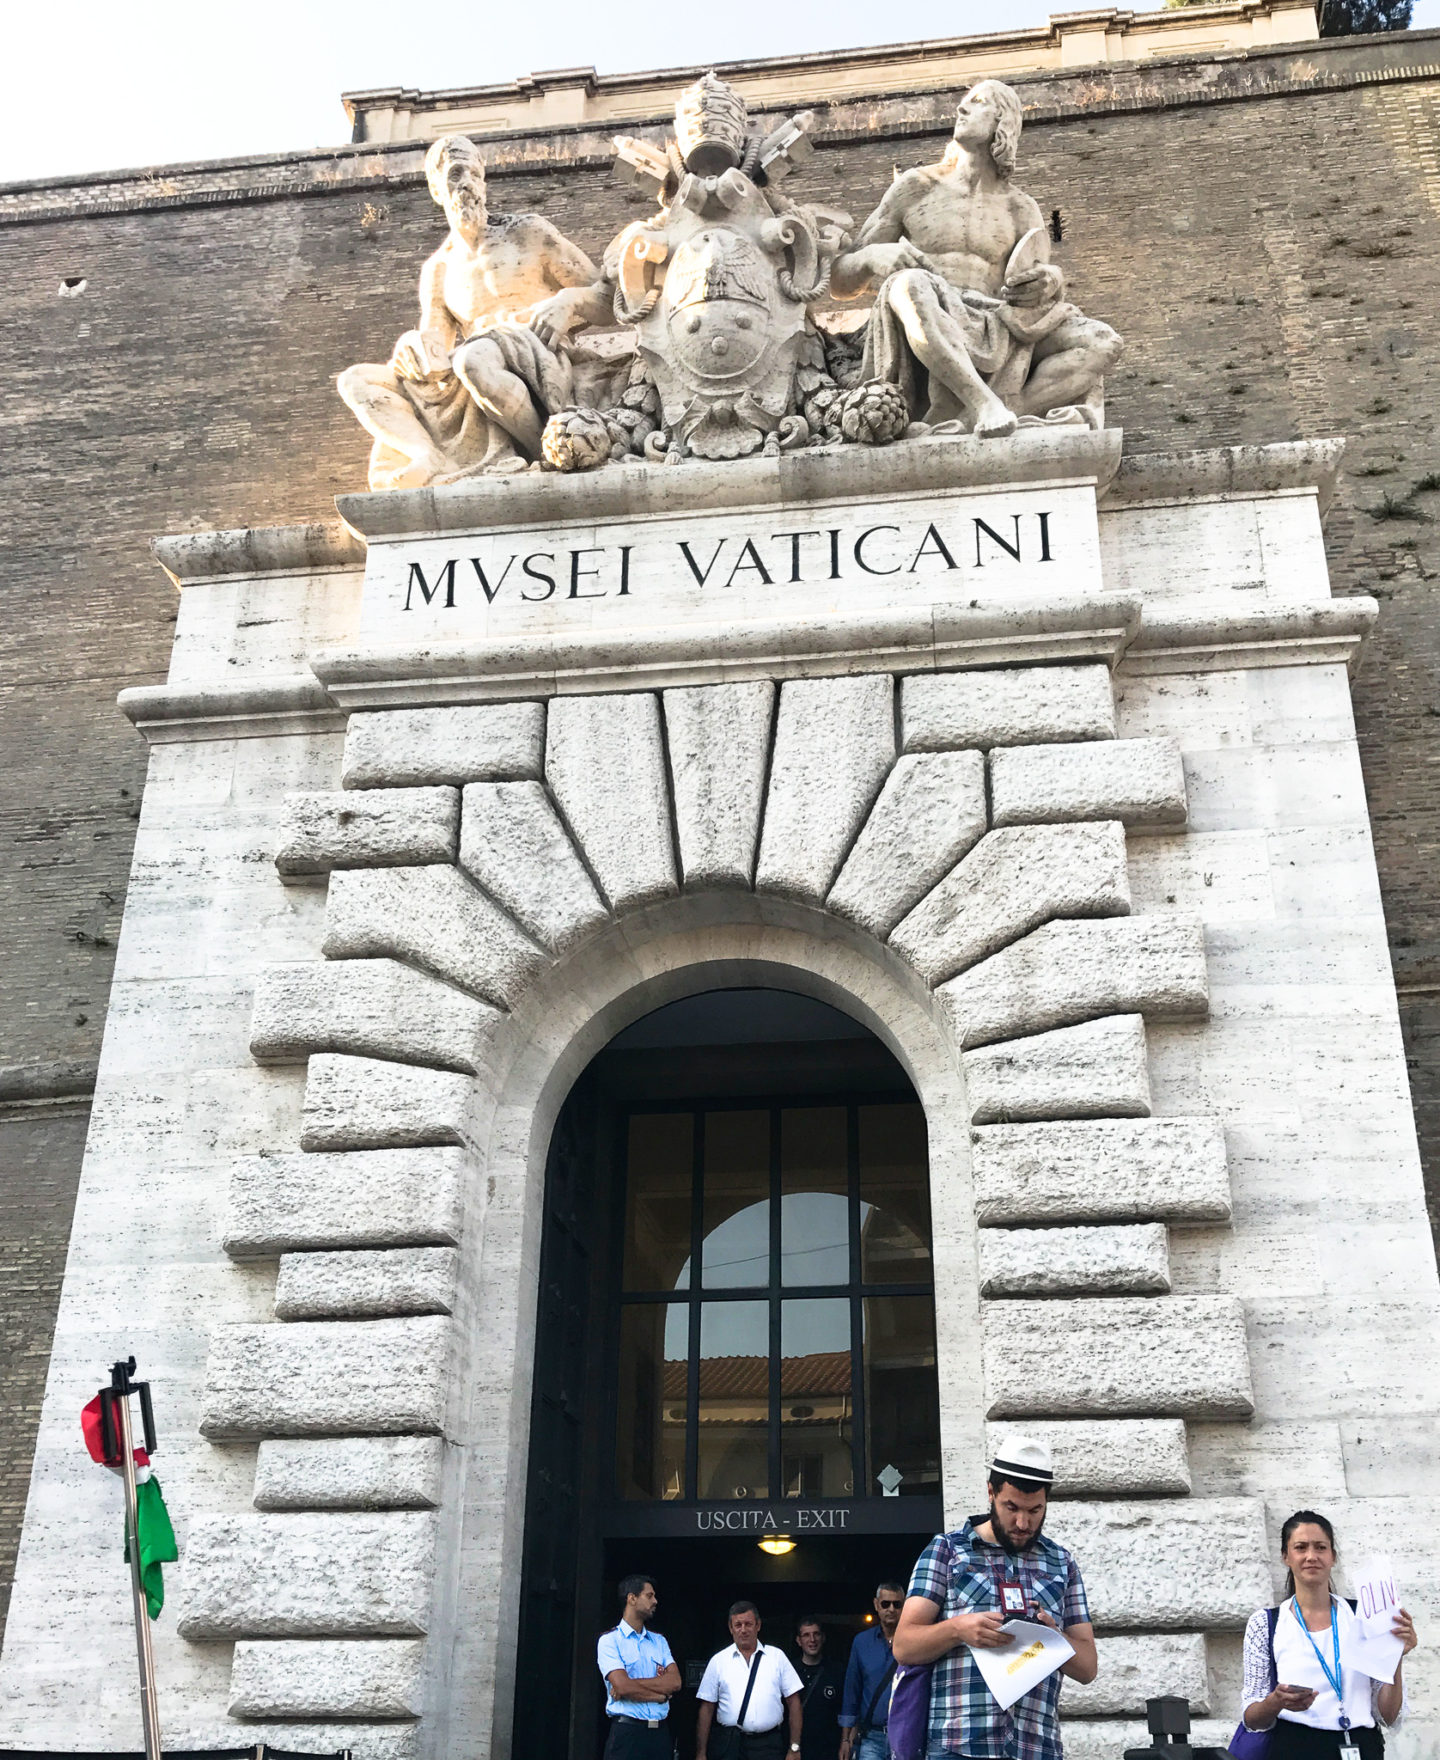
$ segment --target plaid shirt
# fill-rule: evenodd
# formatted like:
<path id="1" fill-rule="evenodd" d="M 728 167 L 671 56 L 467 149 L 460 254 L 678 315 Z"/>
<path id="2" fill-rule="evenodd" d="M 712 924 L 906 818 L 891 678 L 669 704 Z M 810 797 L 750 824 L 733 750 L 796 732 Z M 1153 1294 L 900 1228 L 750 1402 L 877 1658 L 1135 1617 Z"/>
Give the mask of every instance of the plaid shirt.
<path id="1" fill-rule="evenodd" d="M 964 1613 L 1000 1610 L 999 1583 L 1016 1579 L 1023 1585 L 1027 1600 L 1048 1612 L 1062 1630 L 1091 1620 L 1077 1561 L 1065 1548 L 1043 1535 L 1020 1555 L 979 1539 L 975 1530 L 989 1518 L 975 1515 L 953 1533 L 937 1536 L 922 1553 L 913 1571 L 908 1593 L 936 1602 L 942 1618 Z M 969 1646 L 961 1645 L 933 1665 L 928 1750 L 968 1756 L 976 1760 L 1063 1760 L 1057 1711 L 1063 1673 L 1058 1670 L 1003 1712 L 987 1689 Z"/>

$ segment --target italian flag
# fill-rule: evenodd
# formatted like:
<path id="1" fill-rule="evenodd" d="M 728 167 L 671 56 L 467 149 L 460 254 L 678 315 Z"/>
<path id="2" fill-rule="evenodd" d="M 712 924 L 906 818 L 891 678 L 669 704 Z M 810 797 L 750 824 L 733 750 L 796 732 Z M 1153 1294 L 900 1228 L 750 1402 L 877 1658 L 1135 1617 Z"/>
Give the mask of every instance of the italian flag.
<path id="1" fill-rule="evenodd" d="M 133 1449 L 137 1484 L 137 1526 L 142 1582 L 150 1619 L 157 1619 L 163 1607 L 164 1597 L 162 1563 L 178 1561 L 178 1550 L 171 1522 L 145 1448 Z M 111 1465 L 105 1459 L 101 1431 L 100 1400 L 98 1396 L 83 1408 L 81 1415 L 82 1431 L 89 1454 L 98 1464 Z M 128 1533 L 125 1539 L 124 1558 L 129 1563 Z M 109 1469 L 118 1473 L 122 1470 L 118 1465 Z"/>

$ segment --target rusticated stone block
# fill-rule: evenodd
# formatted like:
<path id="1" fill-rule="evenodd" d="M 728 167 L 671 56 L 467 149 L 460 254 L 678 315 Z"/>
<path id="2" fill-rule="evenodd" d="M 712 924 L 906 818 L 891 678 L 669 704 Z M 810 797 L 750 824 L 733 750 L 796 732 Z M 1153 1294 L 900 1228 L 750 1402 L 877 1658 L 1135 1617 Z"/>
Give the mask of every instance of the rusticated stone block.
<path id="1" fill-rule="evenodd" d="M 997 1300 L 981 1304 L 988 1414 L 991 1418 L 1137 1416 L 1245 1418 L 1254 1410 L 1242 1306 L 1230 1297 L 1184 1297 L 1151 1299 L 1074 1300 L 1066 1304 L 1062 1320 L 1050 1303 Z"/>
<path id="2" fill-rule="evenodd" d="M 970 1051 L 962 1059 L 974 1124 L 1073 1118 L 1149 1116 L 1151 1102 L 1143 1016 L 1133 1014 L 1111 1016 Z"/>
<path id="3" fill-rule="evenodd" d="M 285 801 L 276 856 L 277 870 L 286 879 L 323 875 L 334 869 L 454 862 L 459 826 L 459 794 L 454 788 L 425 788 L 293 793 Z"/>
<path id="4" fill-rule="evenodd" d="M 448 1314 L 453 1311 L 458 1273 L 458 1251 L 446 1246 L 379 1250 L 291 1253 L 281 1257 L 275 1297 L 275 1312 L 281 1320 L 332 1319 L 364 1319 L 417 1314 Z"/>
<path id="5" fill-rule="evenodd" d="M 499 1014 L 478 1000 L 394 960 L 378 958 L 267 967 L 257 979 L 249 1049 L 258 1062 L 270 1063 L 301 1062 L 318 1052 L 348 1053 L 474 1073 L 481 1067 L 482 1047 Z M 415 872 L 453 873 L 439 868 Z"/>
<path id="6" fill-rule="evenodd" d="M 663 698 L 683 881 L 687 886 L 749 886 L 754 872 L 776 689 L 770 680 L 665 691 Z"/>
<path id="7" fill-rule="evenodd" d="M 212 1329 L 200 1430 L 210 1438 L 435 1433 L 441 1429 L 450 1338 L 449 1319 L 430 1316 L 349 1323 L 304 1322 L 261 1325 L 221 1325 Z"/>
<path id="8" fill-rule="evenodd" d="M 253 1502 L 261 1510 L 432 1508 L 440 1503 L 444 1443 L 438 1435 L 419 1436 L 368 1436 L 265 1440 L 259 1444 Z"/>
<path id="9" fill-rule="evenodd" d="M 782 686 L 756 881 L 756 886 L 819 904 L 824 899 L 893 762 L 895 753 L 892 678 L 883 675 L 788 681 Z"/>
<path id="10" fill-rule="evenodd" d="M 459 1148 L 427 1148 L 331 1154 L 286 1154 L 245 1158 L 232 1166 L 223 1247 L 234 1258 L 271 1257 L 283 1252 L 344 1248 L 455 1245 L 460 1238 L 469 1157 Z"/>
<path id="11" fill-rule="evenodd" d="M 501 1007 L 509 1007 L 546 962 L 544 954 L 499 907 L 452 866 L 431 866 L 340 873 L 332 877 L 327 901 L 324 951 L 329 959 L 341 960 L 389 955 L 412 963 Z"/>
<path id="12" fill-rule="evenodd" d="M 1123 828 L 1118 823 L 1017 828 L 989 833 L 896 927 L 890 942 L 930 984 L 938 984 L 1056 917 L 1118 916 L 1130 912 L 1130 893 Z"/>
<path id="13" fill-rule="evenodd" d="M 1194 1498 L 1176 1501 L 1057 1503 L 1046 1529 L 1081 1560 L 1091 1613 L 1096 1626 L 1140 1631 L 1242 1629 L 1253 1610 L 1272 1600 L 1263 1502 L 1249 1498 Z"/>
<path id="14" fill-rule="evenodd" d="M 1050 922 L 947 983 L 937 991 L 965 1049 L 1107 1014 L 1133 1012 L 1161 1019 L 1202 1018 L 1209 1010 L 1202 924 L 1192 917 L 1167 916 Z"/>
<path id="15" fill-rule="evenodd" d="M 308 1640 L 240 1641 L 235 1647 L 231 1676 L 229 1710 L 234 1717 L 328 1717 L 411 1718 L 420 1716 L 424 1641 L 402 1638 L 373 1640 Z"/>
<path id="16" fill-rule="evenodd" d="M 1117 818 L 1131 828 L 1163 830 L 1182 828 L 1188 815 L 1184 773 L 1178 744 L 1170 737 L 995 749 L 989 757 L 993 822 L 998 826 Z"/>
<path id="17" fill-rule="evenodd" d="M 192 1522 L 186 1549 L 179 1633 L 190 1641 L 270 1637 L 278 1638 L 420 1636 L 427 1629 L 435 1564 L 434 1516 L 427 1512 L 199 1516 Z"/>
<path id="18" fill-rule="evenodd" d="M 1108 740 L 1115 735 L 1115 715 L 1110 675 L 1104 663 L 977 670 L 907 677 L 902 684 L 903 750 L 911 751 L 1020 745 L 1065 740 Z"/>
<path id="19" fill-rule="evenodd" d="M 1167 1293 L 1170 1287 L 1167 1228 L 1161 1223 L 1135 1225 L 1034 1229 L 982 1229 L 978 1242 L 982 1295 L 992 1297 Z"/>
<path id="20" fill-rule="evenodd" d="M 608 911 L 543 786 L 534 782 L 468 785 L 463 794 L 459 864 L 495 899 L 533 939 L 553 952 L 561 952 L 607 919 Z"/>
<path id="21" fill-rule="evenodd" d="M 974 751 L 927 753 L 901 757 L 891 771 L 828 898 L 828 907 L 882 937 L 966 854 L 988 828 L 983 757 Z"/>
<path id="22" fill-rule="evenodd" d="M 612 906 L 619 911 L 678 891 L 671 827 L 669 794 L 658 698 L 643 693 L 570 697 L 554 699 L 548 711 L 546 774 L 550 789 Z"/>
<path id="23" fill-rule="evenodd" d="M 469 1140 L 469 1106 L 472 1080 L 469 1076 L 336 1054 L 316 1054 L 309 1061 L 302 1119 L 301 1147 L 307 1150 L 346 1150 L 466 1144 Z"/>
<path id="24" fill-rule="evenodd" d="M 1064 1693 L 1062 1689 L 1062 1722 L 1065 1760 L 1112 1760 L 1129 1749 L 1148 1747 L 1152 1742 L 1144 1717 L 1130 1722 L 1073 1715 L 1064 1710 Z M 1213 1719 L 1198 1719 L 1192 1722 L 1189 1741 L 1193 1748 L 1205 1747 L 1225 1750 L 1233 1733 L 1235 1722 L 1233 1717 L 1228 1721 Z"/>
<path id="25" fill-rule="evenodd" d="M 448 784 L 457 786 L 476 781 L 536 778 L 542 774 L 545 711 L 541 703 L 510 703 L 352 713 L 347 723 L 341 778 L 344 789 Z"/>
<path id="26" fill-rule="evenodd" d="M 1209 1714 L 1211 1704 L 1204 1633 L 1183 1633 L 1101 1637 L 1097 1641 L 1099 1676 L 1086 1686 L 1067 1679 L 1062 1686 L 1061 1705 L 1065 1715 L 1087 1717 L 1144 1715 L 1147 1697 L 1170 1694 L 1187 1700 L 1193 1715 Z"/>
<path id="27" fill-rule="evenodd" d="M 1056 1478 L 1051 1497 L 1065 1499 L 1105 1496 L 1184 1496 L 1192 1490 L 1185 1423 L 1178 1419 L 1109 1419 L 1105 1420 L 1026 1421 L 1025 1432 L 1045 1442 L 1051 1448 Z M 1013 1426 L 992 1423 L 988 1431 L 988 1443 L 993 1450 Z"/>
<path id="28" fill-rule="evenodd" d="M 977 1218 L 985 1225 L 1166 1221 L 1180 1223 L 1226 1222 L 1231 1218 L 1231 1193 L 1223 1129 L 1216 1119 L 1166 1119 L 1003 1124 L 976 1129 L 972 1134 L 972 1164 Z"/>

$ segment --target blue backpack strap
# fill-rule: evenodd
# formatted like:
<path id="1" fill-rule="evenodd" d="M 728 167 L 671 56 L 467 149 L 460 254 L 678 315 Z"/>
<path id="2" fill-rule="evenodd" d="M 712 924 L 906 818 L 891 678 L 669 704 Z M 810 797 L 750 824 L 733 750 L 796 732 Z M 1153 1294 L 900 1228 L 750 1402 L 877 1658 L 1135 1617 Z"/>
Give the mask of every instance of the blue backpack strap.
<path id="1" fill-rule="evenodd" d="M 1280 1608 L 1276 1606 L 1267 1608 L 1267 1629 L 1270 1663 L 1270 1679 L 1273 1687 L 1278 1684 L 1278 1672 L 1274 1646 Z"/>

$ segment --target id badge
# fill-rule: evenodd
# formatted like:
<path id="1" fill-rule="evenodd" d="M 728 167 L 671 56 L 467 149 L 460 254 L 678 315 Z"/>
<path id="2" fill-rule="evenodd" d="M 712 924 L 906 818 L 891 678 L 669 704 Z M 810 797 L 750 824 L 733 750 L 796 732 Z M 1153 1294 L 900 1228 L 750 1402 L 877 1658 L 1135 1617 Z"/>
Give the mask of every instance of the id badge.
<path id="1" fill-rule="evenodd" d="M 1024 1588 L 1020 1583 L 1012 1581 L 1002 1581 L 999 1586 L 999 1590 L 1002 1613 L 1008 1618 L 1024 1616 L 1026 1609 L 1026 1600 Z"/>

